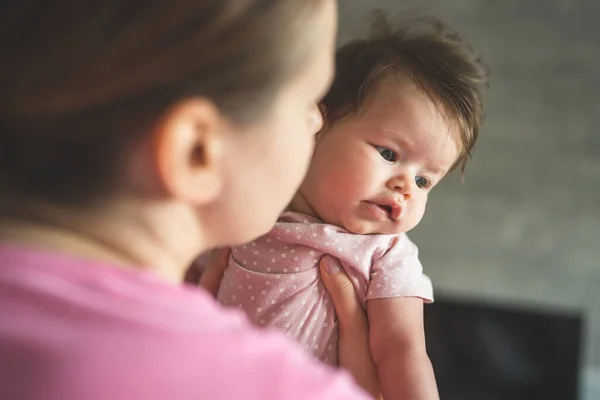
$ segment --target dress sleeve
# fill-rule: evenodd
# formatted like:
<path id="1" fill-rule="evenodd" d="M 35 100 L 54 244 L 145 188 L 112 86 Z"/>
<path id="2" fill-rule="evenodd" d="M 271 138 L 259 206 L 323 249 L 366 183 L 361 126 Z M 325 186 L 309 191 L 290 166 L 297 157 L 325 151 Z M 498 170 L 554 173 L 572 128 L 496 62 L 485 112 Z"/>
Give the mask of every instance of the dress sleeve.
<path id="1" fill-rule="evenodd" d="M 423 268 L 418 256 L 418 247 L 405 235 L 399 235 L 393 238 L 388 248 L 380 258 L 375 260 L 372 266 L 370 276 L 370 281 L 367 292 L 367 300 L 371 299 L 375 299 L 399 297 L 419 297 L 428 303 L 433 302 L 433 289 L 431 281 L 423 272 Z"/>

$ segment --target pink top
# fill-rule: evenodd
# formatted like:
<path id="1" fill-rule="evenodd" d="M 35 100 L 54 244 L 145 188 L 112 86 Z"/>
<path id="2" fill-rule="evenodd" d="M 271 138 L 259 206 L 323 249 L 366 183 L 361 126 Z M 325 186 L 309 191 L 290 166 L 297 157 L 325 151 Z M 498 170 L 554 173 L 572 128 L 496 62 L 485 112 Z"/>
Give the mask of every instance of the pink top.
<path id="1" fill-rule="evenodd" d="M 252 242 L 232 249 L 232 255 L 217 296 L 220 302 L 244 310 L 255 324 L 283 331 L 316 357 L 328 363 L 337 364 L 337 325 L 334 318 L 335 312 L 327 291 L 319 278 L 318 263 L 323 255 L 330 254 L 339 259 L 342 265 L 352 280 L 363 307 L 369 299 L 400 297 L 420 297 L 426 302 L 433 302 L 433 288 L 430 280 L 424 273 L 418 257 L 418 249 L 404 233 L 393 235 L 376 234 L 372 235 L 356 235 L 336 226 L 323 223 L 315 218 L 294 212 L 284 212 L 271 232 Z"/>
<path id="2" fill-rule="evenodd" d="M 314 362 L 276 333 L 254 331 L 239 312 L 223 310 L 207 295 L 192 287 L 179 287 L 165 284 L 148 272 L 117 268 L 53 253 L 0 244 L 0 399 L 42 399 L 54 400 L 85 399 L 327 399 L 368 399 L 353 383 L 349 377 Z"/>

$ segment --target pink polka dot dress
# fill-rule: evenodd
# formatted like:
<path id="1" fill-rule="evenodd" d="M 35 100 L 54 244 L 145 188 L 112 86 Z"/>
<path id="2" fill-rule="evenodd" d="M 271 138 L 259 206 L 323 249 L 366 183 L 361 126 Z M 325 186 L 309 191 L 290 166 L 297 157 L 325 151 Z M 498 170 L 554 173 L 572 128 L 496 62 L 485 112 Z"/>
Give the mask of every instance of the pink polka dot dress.
<path id="1" fill-rule="evenodd" d="M 400 297 L 421 297 L 427 302 L 433 301 L 433 291 L 430 279 L 424 275 L 416 247 L 405 234 L 387 235 L 356 235 L 336 226 L 325 224 L 309 216 L 293 212 L 285 212 L 271 231 L 253 242 L 232 249 L 232 254 L 218 293 L 218 300 L 223 304 L 244 310 L 252 322 L 260 326 L 274 328 L 294 338 L 301 346 L 326 363 L 337 364 L 337 326 L 334 309 L 329 295 L 319 278 L 318 262 L 323 255 L 330 254 L 339 259 L 343 267 L 352 280 L 363 307 L 369 299 Z"/>

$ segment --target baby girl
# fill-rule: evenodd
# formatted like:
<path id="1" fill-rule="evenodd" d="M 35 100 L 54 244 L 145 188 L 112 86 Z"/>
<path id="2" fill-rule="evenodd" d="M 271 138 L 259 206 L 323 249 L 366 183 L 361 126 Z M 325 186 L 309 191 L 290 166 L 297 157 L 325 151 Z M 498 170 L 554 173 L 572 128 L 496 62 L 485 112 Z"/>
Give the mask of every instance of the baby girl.
<path id="1" fill-rule="evenodd" d="M 434 187 L 454 168 L 463 169 L 476 140 L 483 116 L 482 89 L 486 79 L 483 67 L 465 44 L 436 20 L 418 20 L 394 32 L 387 28 L 366 40 L 355 41 L 340 48 L 337 55 L 336 78 L 330 91 L 320 105 L 325 124 L 317 136 L 314 154 L 307 176 L 297 194 L 272 231 L 253 242 L 234 248 L 217 297 L 221 303 L 243 309 L 255 324 L 284 331 L 317 357 L 328 363 L 337 364 L 337 331 L 335 313 L 328 294 L 319 279 L 318 262 L 325 255 L 333 255 L 351 277 L 369 319 L 371 349 L 386 399 L 429 399 L 438 397 L 434 375 L 426 352 L 423 325 L 423 304 L 434 300 L 432 286 L 419 261 L 417 248 L 406 235 L 423 217 L 428 197 Z"/>

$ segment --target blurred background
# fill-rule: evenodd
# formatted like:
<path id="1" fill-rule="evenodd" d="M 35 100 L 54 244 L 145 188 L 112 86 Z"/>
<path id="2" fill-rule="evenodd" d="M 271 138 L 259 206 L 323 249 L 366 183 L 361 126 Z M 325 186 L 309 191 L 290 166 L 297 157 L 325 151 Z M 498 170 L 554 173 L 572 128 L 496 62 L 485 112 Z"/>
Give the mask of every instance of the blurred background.
<path id="1" fill-rule="evenodd" d="M 573 0 L 447 0 L 443 1 L 363 0 L 340 0 L 340 44 L 366 33 L 371 9 L 380 8 L 389 11 L 392 17 L 415 9 L 441 16 L 481 54 L 491 73 L 491 84 L 487 99 L 487 117 L 471 163 L 467 166 L 465 186 L 455 174 L 433 191 L 425 220 L 410 235 L 420 248 L 422 261 L 436 288 L 436 303 L 426 308 L 426 325 L 429 351 L 438 377 L 442 399 L 565 399 L 600 400 L 600 161 L 600 1 Z"/>

